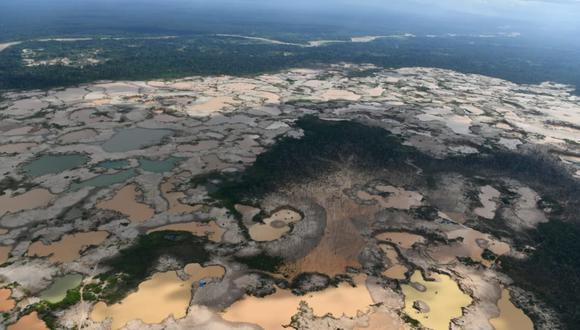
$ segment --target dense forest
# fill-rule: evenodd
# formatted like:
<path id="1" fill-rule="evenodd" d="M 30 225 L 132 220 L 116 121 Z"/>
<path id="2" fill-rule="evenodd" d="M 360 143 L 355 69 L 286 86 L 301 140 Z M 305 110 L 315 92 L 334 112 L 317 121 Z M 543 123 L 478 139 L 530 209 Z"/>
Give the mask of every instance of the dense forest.
<path id="1" fill-rule="evenodd" d="M 304 47 L 266 43 L 236 38 L 227 38 L 210 35 L 191 35 L 172 38 L 101 38 L 66 42 L 58 41 L 29 41 L 10 47 L 0 53 L 0 90 L 23 89 L 43 89 L 68 86 L 99 80 L 135 80 L 175 78 L 197 75 L 249 75 L 295 67 L 341 62 L 370 63 L 383 67 L 395 68 L 413 66 L 436 67 L 456 70 L 460 72 L 482 74 L 520 83 L 539 83 L 545 81 L 553 81 L 580 86 L 580 76 L 574 73 L 580 71 L 580 57 L 577 51 L 546 49 L 528 45 L 525 40 L 506 37 L 485 38 L 477 37 L 424 37 L 386 38 L 367 43 L 334 43 L 319 47 Z M 283 40 L 311 40 L 317 35 L 304 35 L 288 34 Z"/>

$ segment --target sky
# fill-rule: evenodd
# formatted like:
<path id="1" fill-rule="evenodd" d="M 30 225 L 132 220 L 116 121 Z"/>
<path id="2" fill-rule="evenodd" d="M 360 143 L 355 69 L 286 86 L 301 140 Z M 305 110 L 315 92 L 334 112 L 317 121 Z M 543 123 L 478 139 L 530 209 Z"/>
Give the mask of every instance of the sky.
<path id="1" fill-rule="evenodd" d="M 282 30 L 285 26 L 318 25 L 357 30 L 373 27 L 369 31 L 399 32 L 428 33 L 431 29 L 435 33 L 449 32 L 470 33 L 520 32 L 526 35 L 536 35 L 538 39 L 550 36 L 565 37 L 569 40 L 580 39 L 580 0 L 0 0 L 0 36 L 18 32 L 28 25 L 41 32 L 52 23 L 66 24 L 72 22 L 83 25 L 92 24 L 99 27 L 121 26 L 124 21 L 133 24 L 149 24 L 152 29 L 165 27 L 181 29 L 191 22 L 200 22 L 194 28 L 191 24 L 183 29 L 198 32 L 205 21 L 214 20 L 208 25 L 208 31 L 220 24 L 279 22 Z M 82 20 L 83 16 L 89 19 L 86 24 Z M 70 30 L 74 32 L 74 25 L 70 24 Z"/>

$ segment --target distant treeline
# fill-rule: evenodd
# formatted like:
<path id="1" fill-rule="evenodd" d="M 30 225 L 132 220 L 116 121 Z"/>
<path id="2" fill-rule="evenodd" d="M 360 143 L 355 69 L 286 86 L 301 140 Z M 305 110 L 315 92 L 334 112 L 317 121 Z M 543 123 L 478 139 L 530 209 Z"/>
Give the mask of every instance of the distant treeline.
<path id="1" fill-rule="evenodd" d="M 400 67 L 417 66 L 447 68 L 466 73 L 476 73 L 505 79 L 518 83 L 537 83 L 550 80 L 580 86 L 580 57 L 576 52 L 540 49 L 513 38 L 428 38 L 382 39 L 368 43 L 338 43 L 320 47 L 300 47 L 284 45 L 262 44 L 247 40 L 209 36 L 182 36 L 174 39 L 135 39 L 113 40 L 109 39 L 69 42 L 27 42 L 10 48 L 0 53 L 0 90 L 19 89 L 43 89 L 67 86 L 99 80 L 138 80 L 162 78 L 176 78 L 194 75 L 214 75 L 218 74 L 249 75 L 280 70 L 285 68 L 341 62 L 371 63 L 384 67 Z M 58 65 L 27 67 L 22 63 L 22 49 L 35 49 L 37 59 L 48 59 L 68 56 L 72 61 L 97 50 L 102 63 L 94 66 L 75 67 Z M 296 40 L 296 35 L 292 34 L 287 37 Z M 308 40 L 308 34 L 302 38 Z"/>

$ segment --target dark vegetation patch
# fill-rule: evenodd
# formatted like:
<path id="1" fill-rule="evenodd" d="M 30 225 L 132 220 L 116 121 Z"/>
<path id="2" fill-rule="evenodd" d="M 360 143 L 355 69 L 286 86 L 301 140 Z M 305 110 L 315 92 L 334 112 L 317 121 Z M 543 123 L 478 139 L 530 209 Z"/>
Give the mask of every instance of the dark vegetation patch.
<path id="1" fill-rule="evenodd" d="M 333 284 L 332 279 L 328 275 L 321 273 L 316 273 L 310 272 L 308 273 L 302 273 L 295 277 L 292 281 L 290 285 L 293 293 L 297 295 L 303 295 L 310 292 L 321 291 Z"/>
<path id="2" fill-rule="evenodd" d="M 411 211 L 414 216 L 416 218 L 428 221 L 433 221 L 438 218 L 439 214 L 438 210 L 434 207 L 430 206 L 420 206 L 420 207 L 412 209 Z"/>
<path id="3" fill-rule="evenodd" d="M 537 243 L 537 247 L 528 260 L 519 260 L 500 256 L 502 270 L 515 280 L 516 285 L 524 289 L 535 293 L 538 297 L 560 313 L 561 319 L 569 329 L 576 329 L 580 322 L 580 228 L 575 224 L 554 220 L 547 223 L 540 224 L 533 237 Z"/>
<path id="4" fill-rule="evenodd" d="M 483 252 L 482 253 L 482 257 L 484 260 L 491 261 L 495 261 L 498 257 L 497 255 L 490 250 L 486 248 L 485 248 Z"/>
<path id="5" fill-rule="evenodd" d="M 243 264 L 254 270 L 260 270 L 273 273 L 277 272 L 280 266 L 282 266 L 284 261 L 283 258 L 276 256 L 272 256 L 262 253 L 255 256 L 247 257 L 236 257 L 234 260 L 239 263 Z"/>
<path id="6" fill-rule="evenodd" d="M 220 201 L 231 210 L 235 204 L 256 200 L 286 184 L 297 184 L 307 182 L 332 169 L 337 162 L 351 163 L 350 165 L 367 169 L 378 169 L 390 166 L 402 166 L 403 162 L 411 155 L 413 149 L 402 145 L 399 138 L 389 134 L 381 128 L 375 128 L 351 122 L 333 122 L 321 120 L 315 117 L 308 116 L 298 120 L 296 125 L 304 131 L 304 135 L 301 139 L 283 138 L 266 152 L 258 156 L 254 164 L 237 177 L 228 177 L 222 176 L 222 183 L 211 193 L 212 197 Z"/>
<path id="7" fill-rule="evenodd" d="M 560 212 L 562 218 L 573 222 L 576 218 L 575 210 L 580 208 L 580 199 L 571 196 L 580 196 L 580 185 L 557 162 L 553 157 L 539 152 L 525 154 L 499 151 L 481 155 L 455 156 L 445 159 L 435 159 L 420 152 L 414 148 L 402 145 L 400 138 L 382 129 L 350 121 L 325 121 L 313 116 L 306 116 L 296 121 L 296 126 L 304 130 L 304 135 L 301 139 L 289 138 L 282 138 L 266 152 L 258 156 L 255 163 L 241 174 L 232 176 L 216 173 L 196 179 L 195 184 L 207 184 L 210 189 L 210 196 L 228 208 L 235 214 L 234 205 L 238 203 L 246 203 L 255 204 L 261 197 L 288 184 L 298 184 L 309 181 L 334 168 L 339 164 L 347 163 L 362 170 L 379 170 L 400 169 L 406 166 L 405 162 L 410 161 L 424 171 L 423 176 L 417 179 L 419 184 L 429 187 L 443 184 L 434 178 L 443 173 L 458 173 L 471 178 L 494 180 L 509 178 L 519 180 L 538 192 L 544 200 Z M 499 186 L 503 201 L 508 204 L 516 194 Z M 428 219 L 431 212 L 427 209 L 417 210 Z M 474 192 L 473 199 L 479 201 L 478 195 Z"/>
<path id="8" fill-rule="evenodd" d="M 177 260 L 184 265 L 191 263 L 203 263 L 209 261 L 209 253 L 205 250 L 206 238 L 195 236 L 188 232 L 168 231 L 150 233 L 140 237 L 135 244 L 123 250 L 116 256 L 108 260 L 104 261 L 104 265 L 113 268 L 98 278 L 106 283 L 103 288 L 99 298 L 109 304 L 117 302 L 124 298 L 129 292 L 133 290 L 152 273 L 156 264 L 161 256 L 169 256 Z"/>

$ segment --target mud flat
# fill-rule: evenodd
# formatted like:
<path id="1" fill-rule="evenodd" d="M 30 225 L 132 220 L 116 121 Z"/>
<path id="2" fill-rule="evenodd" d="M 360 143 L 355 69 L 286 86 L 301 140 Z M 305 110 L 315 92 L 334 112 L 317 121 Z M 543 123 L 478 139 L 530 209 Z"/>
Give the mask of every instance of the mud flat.
<path id="1" fill-rule="evenodd" d="M 37 312 L 34 312 L 22 317 L 15 323 L 7 326 L 7 330 L 48 330 L 48 328 L 45 323 L 45 322 L 41 320 L 38 316 Z"/>
<path id="2" fill-rule="evenodd" d="M 119 303 L 109 306 L 102 302 L 96 303 L 90 315 L 92 320 L 100 322 L 108 318 L 112 319 L 111 330 L 119 329 L 132 320 L 140 320 L 148 324 L 156 324 L 171 316 L 176 319 L 185 317 L 191 298 L 192 286 L 201 279 L 222 278 L 225 273 L 224 267 L 216 266 L 203 267 L 198 264 L 188 264 L 183 271 L 190 277 L 186 280 L 180 279 L 175 271 L 154 274 L 150 279 L 141 283 L 136 291 L 128 296 Z"/>
<path id="3" fill-rule="evenodd" d="M 355 278 L 356 288 L 343 282 L 337 287 L 328 288 L 323 291 L 311 293 L 301 296 L 296 296 L 288 290 L 279 290 L 275 293 L 264 298 L 246 297 L 226 309 L 221 316 L 226 320 L 232 322 L 254 323 L 265 329 L 272 330 L 284 329 L 283 325 L 289 324 L 292 316 L 297 313 L 300 302 L 304 300 L 313 311 L 315 315 L 321 317 L 327 314 L 331 314 L 335 317 L 347 316 L 352 317 L 356 316 L 358 312 L 366 312 L 373 303 L 372 299 L 365 284 L 365 276 L 359 276 Z"/>
<path id="4" fill-rule="evenodd" d="M 418 290 L 410 285 L 403 285 L 402 289 L 405 299 L 405 306 L 404 310 L 408 315 L 417 320 L 423 325 L 434 330 L 447 330 L 452 319 L 462 316 L 462 307 L 468 306 L 472 300 L 469 296 L 461 291 L 456 282 L 448 276 L 433 273 L 432 275 L 436 281 L 428 281 L 424 280 L 420 272 L 416 271 L 411 278 L 411 283 L 417 283 L 425 288 L 424 292 Z M 422 312 L 413 307 L 416 301 L 420 301 L 428 306 L 428 311 Z"/>
<path id="5" fill-rule="evenodd" d="M 500 301 L 498 302 L 498 306 L 500 313 L 498 318 L 489 319 L 491 324 L 495 330 L 510 330 L 514 329 L 523 330 L 534 330 L 534 325 L 527 315 L 510 301 L 510 294 L 508 289 L 504 289 Z"/>
<path id="6" fill-rule="evenodd" d="M 94 231 L 96 232 L 79 233 L 65 236 L 60 240 L 47 245 L 40 241 L 35 242 L 31 244 L 28 250 L 28 255 L 42 257 L 49 256 L 49 261 L 61 263 L 72 262 L 80 257 L 80 254 L 84 248 L 91 246 L 96 246 L 102 243 L 109 235 L 109 233 L 104 231 Z"/>
<path id="7" fill-rule="evenodd" d="M 164 231 L 184 231 L 189 232 L 197 236 L 207 236 L 210 241 L 217 242 L 221 242 L 222 237 L 225 231 L 225 230 L 215 223 L 215 220 L 208 223 L 196 222 L 180 223 L 172 224 L 152 229 L 147 232 L 147 234 L 155 232 Z"/>
<path id="8" fill-rule="evenodd" d="M 106 200 L 101 202 L 96 205 L 97 208 L 111 210 L 127 215 L 132 222 L 137 223 L 142 223 L 149 219 L 154 215 L 155 211 L 152 207 L 146 204 L 137 202 L 140 194 L 137 185 L 133 184 L 124 187 L 118 191 L 112 199 Z"/>
<path id="9" fill-rule="evenodd" d="M 0 196 L 0 217 L 8 213 L 16 213 L 25 210 L 34 209 L 48 206 L 49 204 L 55 197 L 50 191 L 46 189 L 39 188 L 31 190 L 19 195 L 11 196 L 7 194 Z"/>

